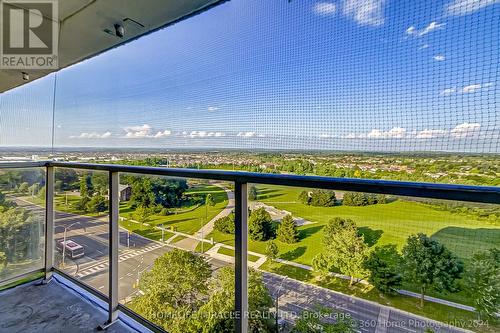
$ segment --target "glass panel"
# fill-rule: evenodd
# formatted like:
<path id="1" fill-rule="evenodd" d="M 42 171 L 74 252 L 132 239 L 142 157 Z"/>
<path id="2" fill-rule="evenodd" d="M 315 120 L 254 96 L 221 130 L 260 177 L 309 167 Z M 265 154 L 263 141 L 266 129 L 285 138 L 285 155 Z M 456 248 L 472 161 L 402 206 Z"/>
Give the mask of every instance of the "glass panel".
<path id="1" fill-rule="evenodd" d="M 103 294 L 108 295 L 109 246 L 108 181 L 108 172 L 92 171 L 63 168 L 55 168 L 55 220 L 54 224 L 55 254 L 55 266 L 71 276 L 92 287 Z"/>
<path id="2" fill-rule="evenodd" d="M 249 207 L 251 211 L 249 222 L 249 260 L 260 269 L 278 312 L 280 325 L 289 329 L 295 325 L 311 324 L 314 317 L 323 316 L 320 322 L 326 323 L 349 324 L 352 319 L 357 331 L 374 332 L 378 325 L 390 332 L 400 332 L 405 329 L 421 332 L 427 327 L 439 331 L 454 331 L 443 328 L 447 323 L 480 332 L 494 332 L 499 328 L 492 319 L 482 315 L 477 322 L 478 314 L 471 311 L 482 287 L 470 275 L 478 274 L 475 278 L 494 284 L 499 277 L 498 270 L 480 270 L 488 261 L 495 268 L 495 256 L 500 248 L 500 205 L 491 205 L 407 197 L 253 184 L 249 186 Z M 234 237 L 221 226 L 208 236 L 216 241 L 232 247 Z M 434 322 L 424 320 L 419 315 L 439 321 L 441 328 L 433 328 Z M 268 260 L 258 266 L 253 257 L 263 256 Z M 427 298 L 422 306 L 420 302 L 422 287 Z M 419 282 L 426 279 L 433 281 L 426 284 Z M 476 285 L 471 294 L 470 284 Z"/>
<path id="3" fill-rule="evenodd" d="M 211 237 L 214 222 L 219 218 L 229 215 L 234 208 L 233 185 L 224 182 L 127 174 L 121 174 L 120 235 L 119 294 L 120 302 L 147 319 L 163 327 L 168 331 L 179 332 L 199 331 L 203 328 L 211 327 L 212 331 L 220 331 L 221 327 L 233 328 L 234 290 L 234 282 L 233 257 L 218 254 L 220 244 L 213 243 Z"/>
<path id="4" fill-rule="evenodd" d="M 0 282 L 34 270 L 44 268 L 44 248 L 45 210 L 45 170 L 41 168 L 29 168 L 24 169 L 0 169 Z"/>

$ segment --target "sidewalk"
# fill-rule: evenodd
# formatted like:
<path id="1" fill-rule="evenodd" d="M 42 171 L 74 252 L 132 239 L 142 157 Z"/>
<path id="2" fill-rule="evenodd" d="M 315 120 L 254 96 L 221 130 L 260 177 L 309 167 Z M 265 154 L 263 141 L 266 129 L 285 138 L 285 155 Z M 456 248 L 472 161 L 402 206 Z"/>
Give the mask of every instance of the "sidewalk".
<path id="1" fill-rule="evenodd" d="M 191 251 L 195 251 L 199 243 L 199 239 L 203 239 L 209 234 L 213 231 L 215 221 L 223 217 L 227 216 L 233 211 L 235 203 L 234 194 L 230 189 L 224 188 L 224 190 L 227 194 L 228 199 L 228 203 L 226 207 L 217 215 L 207 223 L 195 233 L 193 238 L 189 237 L 179 241 L 175 243 L 175 245 L 186 250 Z M 216 184 L 217 186 L 221 186 L 220 184 Z"/>

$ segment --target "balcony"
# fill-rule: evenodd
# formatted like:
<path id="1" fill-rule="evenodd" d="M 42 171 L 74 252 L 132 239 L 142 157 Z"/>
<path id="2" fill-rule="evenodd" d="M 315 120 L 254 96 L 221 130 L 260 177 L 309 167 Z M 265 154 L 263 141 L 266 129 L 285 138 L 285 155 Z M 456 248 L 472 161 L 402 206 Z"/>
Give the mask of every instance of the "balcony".
<path id="1" fill-rule="evenodd" d="M 464 332 L 464 329 L 431 320 L 424 317 L 313 285 L 291 278 L 282 269 L 262 269 L 266 256 L 250 250 L 249 245 L 256 246 L 249 239 L 248 208 L 257 209 L 255 201 L 249 203 L 247 191 L 254 184 L 273 187 L 282 186 L 300 188 L 363 192 L 392 196 L 459 201 L 486 204 L 498 204 L 500 200 L 500 189 L 496 187 L 469 186 L 289 175 L 133 166 L 123 165 L 53 162 L 15 163 L 0 164 L 0 171 L 34 170 L 43 176 L 44 198 L 31 201 L 7 192 L 7 199 L 16 202 L 18 207 L 31 211 L 29 229 L 12 229 L 19 234 L 1 235 L 5 239 L 14 239 L 16 258 L 11 252 L 4 271 L 0 275 L 2 286 L 20 285 L 0 292 L 1 301 L 0 314 L 1 330 L 18 331 L 63 331 L 69 327 L 78 327 L 83 331 L 91 331 L 98 327 L 114 332 L 146 331 L 163 331 L 149 314 L 149 321 L 129 306 L 134 297 L 144 293 L 138 285 L 143 273 L 151 270 L 156 258 L 177 249 L 194 251 L 208 263 L 213 274 L 225 266 L 234 267 L 234 307 L 234 329 L 238 332 L 249 332 L 249 308 L 253 295 L 249 291 L 254 270 L 249 271 L 249 267 L 259 267 L 262 280 L 274 301 L 267 305 L 271 313 L 278 307 L 278 315 L 271 317 L 284 329 L 298 319 L 292 314 L 305 310 L 313 310 L 306 305 L 315 303 L 350 315 L 358 324 L 358 332 L 399 332 L 408 331 L 423 332 L 431 327 L 442 332 Z M 131 175 L 141 177 L 168 177 L 172 179 L 196 179 L 196 184 L 224 184 L 227 193 L 234 192 L 219 205 L 234 211 L 235 219 L 234 242 L 218 242 L 202 233 L 207 229 L 206 224 L 197 232 L 180 232 L 160 226 L 156 228 L 156 238 L 142 232 L 140 228 L 133 232 L 124 228 L 128 222 L 121 214 L 126 214 L 121 206 L 120 179 Z M 106 181 L 107 209 L 100 214 L 80 215 L 62 211 L 61 207 L 68 204 L 68 195 L 55 194 L 62 185 L 54 180 L 59 170 L 76 170 L 100 175 Z M 282 258 L 276 260 L 276 265 L 287 262 L 289 268 L 308 269 L 305 265 Z M 426 296 L 426 302 L 459 306 L 453 302 Z M 86 260 L 80 259 L 79 244 L 83 245 Z M 166 239 L 181 237 L 180 241 L 173 243 Z M 463 306 L 463 311 L 474 311 L 471 307 Z M 76 243 L 61 248 L 70 241 Z M 10 311 L 13 307 L 20 311 Z M 216 214 L 215 210 L 206 213 Z"/>

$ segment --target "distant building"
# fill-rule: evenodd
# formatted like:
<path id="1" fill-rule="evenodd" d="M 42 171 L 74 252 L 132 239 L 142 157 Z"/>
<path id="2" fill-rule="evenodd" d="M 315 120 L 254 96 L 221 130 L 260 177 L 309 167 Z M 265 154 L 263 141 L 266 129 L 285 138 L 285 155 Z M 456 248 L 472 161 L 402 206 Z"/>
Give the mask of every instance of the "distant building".
<path id="1" fill-rule="evenodd" d="M 119 188 L 119 195 L 120 201 L 129 201 L 131 197 L 132 193 L 132 189 L 130 185 L 121 185 L 120 183 Z"/>

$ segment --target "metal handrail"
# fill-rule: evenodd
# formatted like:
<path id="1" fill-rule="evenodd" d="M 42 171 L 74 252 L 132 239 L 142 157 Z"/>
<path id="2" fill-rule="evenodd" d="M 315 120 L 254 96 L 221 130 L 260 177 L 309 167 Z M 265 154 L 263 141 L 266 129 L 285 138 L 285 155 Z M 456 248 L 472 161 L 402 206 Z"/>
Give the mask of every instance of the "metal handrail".
<path id="1" fill-rule="evenodd" d="M 108 164 L 44 161 L 46 162 L 22 162 L 0 163 L 0 168 L 22 168 L 50 166 L 57 167 L 107 171 L 175 177 L 205 179 L 235 182 L 315 188 L 384 194 L 461 201 L 500 204 L 500 187 L 490 186 L 478 186 L 451 184 L 378 180 L 373 179 L 341 178 L 314 176 L 306 176 L 286 174 L 273 174 L 233 171 L 186 169 Z"/>
<path id="2" fill-rule="evenodd" d="M 118 276 L 117 272 L 118 260 L 118 216 L 119 212 L 118 195 L 119 173 L 127 173 L 175 177 L 217 180 L 233 182 L 235 187 L 235 310 L 242 315 L 236 318 L 235 329 L 237 333 L 248 333 L 248 318 L 244 314 L 248 313 L 248 269 L 247 265 L 248 237 L 248 217 L 247 188 L 249 183 L 352 191 L 451 200 L 500 204 L 500 187 L 393 181 L 365 179 L 340 178 L 283 174 L 272 174 L 215 170 L 182 169 L 111 164 L 82 163 L 51 161 L 41 161 L 39 162 L 22 162 L 0 163 L 0 169 L 5 169 L 45 167 L 47 171 L 46 178 L 47 189 L 46 194 L 46 221 L 45 236 L 48 244 L 53 244 L 54 214 L 54 167 L 94 170 L 108 172 L 109 176 L 110 199 L 110 214 L 109 226 L 110 230 L 109 257 L 110 270 L 109 279 L 109 296 L 105 296 L 109 306 L 109 320 L 101 327 L 105 328 L 114 323 L 117 318 L 117 312 L 125 309 L 118 304 Z M 59 272 L 53 265 L 53 246 L 47 245 L 45 251 L 45 277 L 49 280 L 53 271 Z M 152 331 L 163 331 L 158 327 L 151 325 Z M 67 275 L 70 280 L 77 280 Z"/>
<path id="3" fill-rule="evenodd" d="M 235 171 L 213 170 L 183 169 L 112 164 L 81 163 L 69 162 L 46 162 L 46 165 L 56 167 L 97 170 L 113 172 L 120 172 L 175 177 L 217 180 L 235 182 L 315 188 L 397 195 L 426 198 L 463 201 L 487 203 L 500 203 L 500 187 L 490 186 L 480 186 L 410 182 L 384 180 L 349 178 L 342 178 L 311 176 L 304 176 L 284 174 L 275 174 Z"/>

